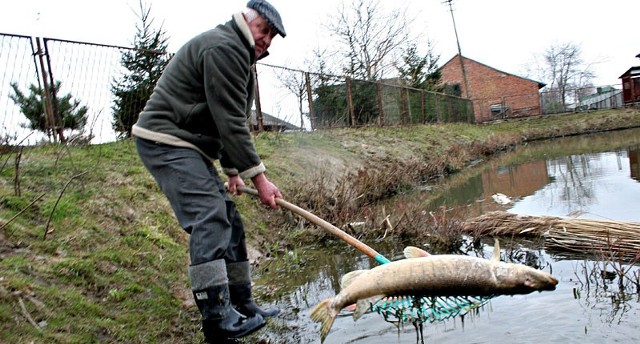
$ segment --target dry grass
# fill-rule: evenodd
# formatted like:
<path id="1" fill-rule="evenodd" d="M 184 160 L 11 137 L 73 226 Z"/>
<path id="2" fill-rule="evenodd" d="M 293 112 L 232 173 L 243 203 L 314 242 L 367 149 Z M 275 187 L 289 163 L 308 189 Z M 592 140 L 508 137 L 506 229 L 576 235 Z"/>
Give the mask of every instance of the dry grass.
<path id="1" fill-rule="evenodd" d="M 621 260 L 634 263 L 640 261 L 640 223 L 633 222 L 552 217 L 546 216 L 525 216 L 499 211 L 488 213 L 465 222 L 465 232 L 478 236 L 540 236 L 545 238 L 545 249 L 551 252 L 566 252 L 587 255 L 599 254 L 608 256 L 610 259 Z"/>

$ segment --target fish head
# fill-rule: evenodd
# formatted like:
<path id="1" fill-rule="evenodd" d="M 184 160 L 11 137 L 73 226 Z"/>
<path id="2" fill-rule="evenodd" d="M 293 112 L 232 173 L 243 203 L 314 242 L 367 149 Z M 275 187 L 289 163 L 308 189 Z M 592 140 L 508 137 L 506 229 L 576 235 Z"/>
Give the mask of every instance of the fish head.
<path id="1" fill-rule="evenodd" d="M 496 271 L 496 276 L 498 280 L 498 284 L 509 290 L 514 294 L 526 294 L 535 291 L 550 291 L 555 290 L 558 281 L 555 277 L 548 273 L 522 264 L 500 263 Z"/>

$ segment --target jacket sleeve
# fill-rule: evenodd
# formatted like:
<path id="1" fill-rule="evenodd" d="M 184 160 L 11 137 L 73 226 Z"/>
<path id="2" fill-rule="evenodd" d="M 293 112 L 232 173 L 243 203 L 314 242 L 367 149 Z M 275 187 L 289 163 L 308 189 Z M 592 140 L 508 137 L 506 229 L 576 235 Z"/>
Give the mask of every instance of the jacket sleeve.
<path id="1" fill-rule="evenodd" d="M 250 178 L 266 170 L 258 155 L 252 142 L 250 133 L 246 123 L 246 112 L 248 97 L 248 85 L 250 81 L 250 60 L 247 52 L 232 45 L 221 45 L 205 50 L 203 58 L 204 85 L 208 106 L 223 144 L 221 164 L 225 173 L 232 175 L 238 174 L 243 178 Z"/>
<path id="2" fill-rule="evenodd" d="M 221 156 L 220 163 L 223 171 L 226 175 L 230 176 L 234 176 L 239 174 L 239 172 L 237 168 L 231 166 L 230 160 L 225 151 L 223 149 Z"/>

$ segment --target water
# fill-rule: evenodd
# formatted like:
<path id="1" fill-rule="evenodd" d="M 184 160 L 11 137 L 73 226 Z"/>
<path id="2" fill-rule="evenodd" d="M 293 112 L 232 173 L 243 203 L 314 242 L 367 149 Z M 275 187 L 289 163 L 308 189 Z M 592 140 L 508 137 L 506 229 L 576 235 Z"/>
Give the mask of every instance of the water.
<path id="1" fill-rule="evenodd" d="M 512 213 L 537 216 L 555 216 L 640 222 L 640 128 L 618 132 L 561 139 L 531 144 L 516 151 L 458 174 L 425 191 L 403 196 L 403 201 L 419 202 L 432 210 L 443 204 L 450 208 L 464 207 L 472 217 L 494 210 L 505 210 Z M 542 269 L 553 274 L 560 281 L 555 291 L 493 298 L 475 314 L 425 325 L 422 331 L 425 343 L 538 343 L 640 343 L 640 293 L 637 285 L 640 273 L 637 265 L 608 265 L 586 259 L 562 259 L 547 253 L 535 245 L 525 245 L 520 249 L 533 253 Z M 319 343 L 319 325 L 309 321 L 309 312 L 318 302 L 339 292 L 339 279 L 345 272 L 372 267 L 377 264 L 342 242 L 337 242 L 331 250 L 308 248 L 271 266 L 258 282 L 262 288 L 272 290 L 274 302 L 285 311 L 262 336 L 270 338 L 273 343 Z M 387 322 L 378 314 L 370 313 L 355 322 L 348 316 L 337 318 L 325 343 L 417 343 L 417 332 L 410 323 L 399 328 Z M 398 258 L 405 243 L 386 242 L 368 243 L 390 258 Z M 603 269 L 609 271 L 616 268 L 627 269 L 628 279 L 605 281 L 599 276 Z M 506 205 L 497 204 L 490 196 L 501 193 L 511 197 L 512 202 Z M 514 247 L 521 242 L 503 242 L 503 247 Z M 484 252 L 491 252 L 491 245 L 485 245 Z"/>
<path id="2" fill-rule="evenodd" d="M 518 202 L 508 211 L 519 214 L 560 216 L 577 215 L 582 218 L 589 218 L 598 219 L 603 218 L 621 221 L 640 221 L 640 203 L 635 202 L 640 194 L 640 184 L 637 173 L 632 170 L 630 156 L 635 156 L 635 165 L 640 154 L 640 150 L 635 150 L 597 153 L 566 157 L 547 161 L 545 165 L 551 182 Z"/>

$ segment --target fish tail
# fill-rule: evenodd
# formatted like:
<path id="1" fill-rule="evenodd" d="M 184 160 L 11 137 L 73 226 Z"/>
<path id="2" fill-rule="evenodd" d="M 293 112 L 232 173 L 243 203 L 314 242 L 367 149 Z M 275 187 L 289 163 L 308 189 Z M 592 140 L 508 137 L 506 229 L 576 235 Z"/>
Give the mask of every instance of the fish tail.
<path id="1" fill-rule="evenodd" d="M 322 326 L 321 327 L 321 342 L 323 342 L 328 334 L 332 326 L 337 315 L 337 312 L 331 308 L 331 303 L 333 299 L 329 298 L 322 301 L 317 305 L 313 309 L 310 314 L 311 319 L 316 322 L 320 322 Z"/>

